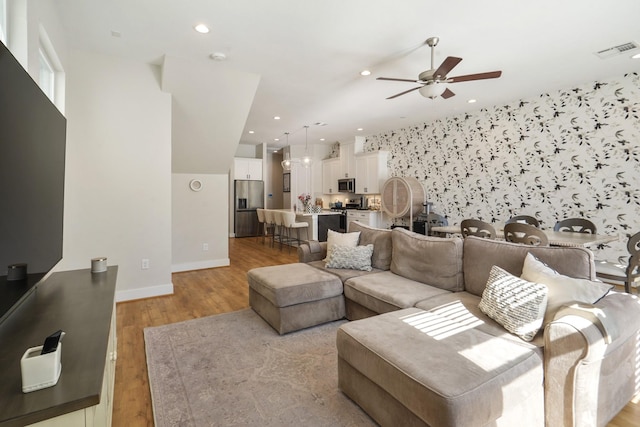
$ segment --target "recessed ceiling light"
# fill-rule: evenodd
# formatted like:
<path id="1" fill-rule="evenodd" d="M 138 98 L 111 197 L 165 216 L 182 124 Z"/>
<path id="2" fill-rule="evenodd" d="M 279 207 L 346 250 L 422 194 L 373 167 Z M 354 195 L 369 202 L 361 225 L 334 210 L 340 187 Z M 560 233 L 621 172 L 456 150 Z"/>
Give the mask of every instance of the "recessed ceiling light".
<path id="1" fill-rule="evenodd" d="M 281 139 L 278 138 L 274 138 L 274 141 L 278 141 Z"/>
<path id="2" fill-rule="evenodd" d="M 252 134 L 254 134 L 254 132 L 255 131 L 251 130 L 247 133 Z"/>
<path id="3" fill-rule="evenodd" d="M 274 118 L 273 116 L 274 120 L 280 120 L 281 119 L 280 116 L 274 116 Z"/>
<path id="4" fill-rule="evenodd" d="M 637 53 L 630 58 L 634 59 L 640 59 L 640 53 Z"/>
<path id="5" fill-rule="evenodd" d="M 208 27 L 204 24 L 196 24 L 198 25 L 194 26 L 195 31 L 196 31 L 202 34 L 206 34 L 210 31 Z"/>
<path id="6" fill-rule="evenodd" d="M 219 52 L 215 52 L 215 53 L 210 54 L 209 58 L 215 61 L 225 61 L 226 59 L 226 55 L 223 53 Z"/>
<path id="7" fill-rule="evenodd" d="M 477 102 L 476 99 L 470 99 L 466 102 L 471 103 L 473 103 Z"/>
<path id="8" fill-rule="evenodd" d="M 363 76 L 368 76 L 372 73 L 371 72 L 370 70 L 364 70 L 360 72 L 360 75 Z"/>
<path id="9" fill-rule="evenodd" d="M 320 141 L 325 141 L 325 138 L 320 138 Z"/>
<path id="10" fill-rule="evenodd" d="M 363 128 L 357 128 L 357 131 L 363 131 Z"/>

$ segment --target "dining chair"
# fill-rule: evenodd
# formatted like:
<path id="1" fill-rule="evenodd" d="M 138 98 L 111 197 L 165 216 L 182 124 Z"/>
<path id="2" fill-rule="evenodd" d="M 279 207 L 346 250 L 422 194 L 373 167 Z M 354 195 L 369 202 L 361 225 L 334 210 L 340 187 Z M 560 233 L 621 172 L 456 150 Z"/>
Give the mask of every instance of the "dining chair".
<path id="1" fill-rule="evenodd" d="M 466 219 L 461 222 L 461 233 L 463 237 L 474 236 L 491 239 L 495 239 L 497 234 L 495 228 L 490 224 L 480 220 L 476 219 Z"/>
<path id="2" fill-rule="evenodd" d="M 443 216 L 439 214 L 435 213 L 428 213 L 426 220 L 428 228 L 428 234 L 431 236 L 442 236 L 447 233 L 431 232 L 432 227 L 441 226 L 448 226 L 448 220 Z"/>
<path id="3" fill-rule="evenodd" d="M 535 246 L 548 246 L 549 244 L 548 239 L 544 232 L 532 225 L 516 222 L 514 222 L 505 224 L 504 231 L 504 237 L 506 241 L 525 244 Z"/>
<path id="4" fill-rule="evenodd" d="M 630 293 L 632 287 L 638 287 L 640 280 L 640 231 L 629 238 L 627 244 L 627 249 L 630 255 L 627 263 L 619 262 L 617 263 L 605 261 L 596 261 L 596 277 L 604 282 L 619 285 L 624 284 L 625 292 Z"/>
<path id="5" fill-rule="evenodd" d="M 594 223 L 589 220 L 582 218 L 571 218 L 556 222 L 554 227 L 554 231 L 567 232 L 574 232 L 596 234 L 596 227 Z"/>
<path id="6" fill-rule="evenodd" d="M 506 224 L 515 223 L 522 223 L 531 225 L 537 227 L 535 228 L 540 228 L 540 224 L 538 220 L 534 217 L 527 215 L 519 215 L 511 217 L 508 221 L 507 219 Z"/>
<path id="7" fill-rule="evenodd" d="M 293 212 L 281 212 L 283 230 L 285 230 L 287 235 L 287 240 L 289 247 L 289 254 L 291 250 L 291 243 L 293 239 L 291 237 L 291 232 L 294 228 L 297 234 L 296 238 L 298 246 L 300 246 L 300 230 L 303 229 L 305 230 L 307 241 L 308 239 L 308 230 L 309 224 L 306 222 L 296 222 L 296 214 Z"/>

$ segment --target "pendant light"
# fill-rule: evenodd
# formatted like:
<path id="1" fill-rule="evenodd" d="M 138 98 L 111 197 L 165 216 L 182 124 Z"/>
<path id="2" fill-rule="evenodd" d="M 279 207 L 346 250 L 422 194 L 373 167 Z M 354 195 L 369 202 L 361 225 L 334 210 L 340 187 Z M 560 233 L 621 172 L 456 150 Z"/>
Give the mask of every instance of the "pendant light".
<path id="1" fill-rule="evenodd" d="M 284 154 L 283 160 L 281 163 L 282 168 L 286 171 L 290 171 L 292 166 L 292 164 L 289 151 L 286 151 Z M 285 131 L 286 139 L 286 144 L 288 147 L 288 137 L 289 133 Z"/>
<path id="2" fill-rule="evenodd" d="M 302 159 L 302 164 L 305 168 L 309 168 L 310 167 L 312 163 L 312 159 L 308 152 L 308 130 L 309 126 L 307 125 L 303 127 L 305 127 L 305 153 Z"/>

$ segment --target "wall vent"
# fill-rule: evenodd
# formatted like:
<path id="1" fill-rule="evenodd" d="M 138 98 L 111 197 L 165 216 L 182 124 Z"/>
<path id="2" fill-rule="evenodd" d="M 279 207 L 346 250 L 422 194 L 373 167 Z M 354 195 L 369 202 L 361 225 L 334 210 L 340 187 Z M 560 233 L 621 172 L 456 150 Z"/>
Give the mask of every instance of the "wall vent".
<path id="1" fill-rule="evenodd" d="M 640 45 L 634 41 L 626 43 L 606 49 L 596 52 L 596 55 L 602 59 L 606 59 L 615 56 L 627 53 L 628 52 L 640 48 Z"/>

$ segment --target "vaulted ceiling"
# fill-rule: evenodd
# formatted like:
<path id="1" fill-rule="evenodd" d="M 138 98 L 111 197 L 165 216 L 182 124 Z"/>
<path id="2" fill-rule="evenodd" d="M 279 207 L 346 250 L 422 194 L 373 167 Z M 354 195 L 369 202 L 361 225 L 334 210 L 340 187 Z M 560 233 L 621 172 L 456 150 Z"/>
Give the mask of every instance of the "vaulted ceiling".
<path id="1" fill-rule="evenodd" d="M 636 0 L 600 1 L 568 0 L 541 0 L 533 2 L 506 0 L 483 1 L 383 0 L 108 0 L 54 0 L 72 47 L 159 64 L 164 55 L 188 59 L 204 59 L 215 53 L 223 53 L 227 60 L 215 62 L 217 67 L 260 75 L 260 82 L 240 142 L 249 144 L 266 143 L 272 148 L 285 145 L 284 132 L 291 132 L 290 144 L 304 143 L 304 126 L 309 125 L 309 143 L 353 140 L 354 135 L 367 135 L 504 103 L 570 86 L 640 70 L 640 59 L 630 59 L 637 49 L 603 59 L 594 53 L 611 47 L 640 41 L 640 2 Z M 434 55 L 436 67 L 449 55 L 464 58 L 449 75 L 462 75 L 502 69 L 502 78 L 450 85 L 456 97 L 431 100 L 415 91 L 391 100 L 384 99 L 417 85 L 405 82 L 376 81 L 379 76 L 416 79 L 419 73 L 430 68 L 430 52 L 424 41 L 433 35 L 441 38 Z M 211 28 L 208 34 L 197 33 L 193 28 L 199 22 Z M 372 75 L 364 77 L 359 72 L 369 69 Z"/>

